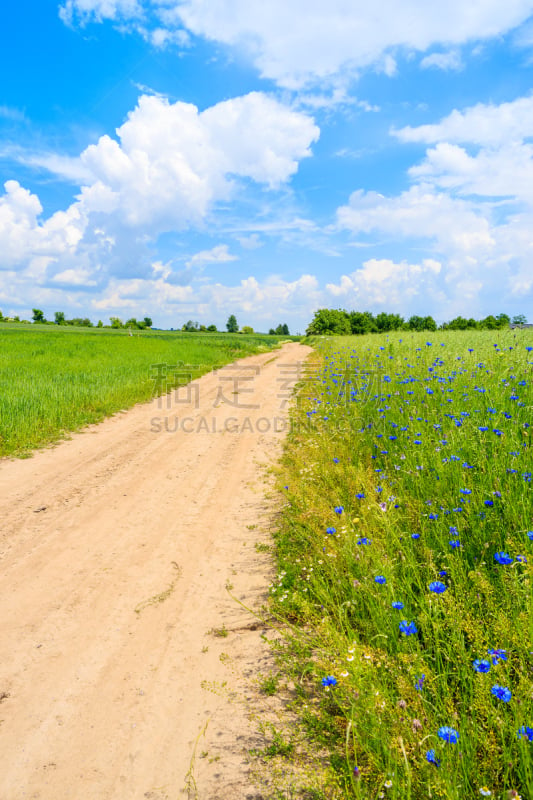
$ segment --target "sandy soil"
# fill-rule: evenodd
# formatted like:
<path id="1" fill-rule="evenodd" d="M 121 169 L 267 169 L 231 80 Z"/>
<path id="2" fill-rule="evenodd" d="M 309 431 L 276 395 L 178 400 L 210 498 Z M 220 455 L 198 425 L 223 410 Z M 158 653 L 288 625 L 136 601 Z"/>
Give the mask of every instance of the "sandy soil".
<path id="1" fill-rule="evenodd" d="M 249 782 L 244 750 L 254 740 L 254 724 L 247 718 L 257 710 L 256 676 L 270 668 L 262 626 L 227 594 L 226 583 L 233 584 L 233 594 L 249 606 L 263 601 L 271 570 L 268 554 L 257 552 L 255 545 L 273 512 L 263 465 L 276 458 L 283 436 L 290 389 L 310 348 L 288 343 L 281 350 L 251 357 L 204 377 L 175 393 L 117 415 L 28 460 L 0 462 L 1 576 L 0 604 L 0 798 L 54 800 L 174 800 L 187 795 L 205 800 L 258 797 Z M 236 700 L 237 696 L 249 698 L 249 709 Z"/>

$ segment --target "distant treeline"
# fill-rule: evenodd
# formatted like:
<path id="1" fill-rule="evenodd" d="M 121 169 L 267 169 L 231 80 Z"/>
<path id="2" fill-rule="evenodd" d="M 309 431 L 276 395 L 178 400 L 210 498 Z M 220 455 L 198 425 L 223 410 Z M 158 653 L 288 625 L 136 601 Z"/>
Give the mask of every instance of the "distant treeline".
<path id="1" fill-rule="evenodd" d="M 54 320 L 46 320 L 43 310 L 37 309 L 32 309 L 32 322 L 36 324 L 82 327 L 90 327 L 129 328 L 144 329 L 152 327 L 152 318 L 146 317 L 142 320 L 131 318 L 125 322 L 116 317 L 110 317 L 110 325 L 104 325 L 100 319 L 95 327 L 93 323 L 88 317 L 84 318 L 78 317 L 67 319 L 64 312 L 59 311 L 54 313 Z M 21 320 L 19 316 L 9 317 L 4 317 L 0 310 L 0 322 L 20 322 L 29 324 L 28 320 Z"/>
<path id="2" fill-rule="evenodd" d="M 32 309 L 32 322 L 36 324 L 83 327 L 90 327 L 120 329 L 136 329 L 140 330 L 151 329 L 153 324 L 151 317 L 145 316 L 141 321 L 133 317 L 123 322 L 119 317 L 113 316 L 109 318 L 110 324 L 105 326 L 100 319 L 96 325 L 88 318 L 77 318 L 67 319 L 64 312 L 59 311 L 54 313 L 54 320 L 47 320 L 44 313 L 41 309 Z M 188 319 L 179 330 L 190 333 L 199 332 L 219 333 L 215 324 L 206 326 Z M 254 328 L 246 325 L 240 328 L 234 315 L 230 315 L 226 324 L 226 329 L 230 333 L 254 334 Z M 290 335 L 288 325 L 284 323 L 269 330 L 269 335 Z M 21 320 L 19 316 L 9 317 L 4 317 L 0 310 L 0 322 L 20 322 L 30 324 L 28 320 Z M 174 327 L 169 329 L 174 332 Z"/>
<path id="3" fill-rule="evenodd" d="M 370 312 L 348 311 L 337 309 L 321 309 L 315 312 L 314 317 L 306 331 L 306 335 L 353 335 L 373 333 L 380 333 L 399 330 L 414 331 L 456 330 L 477 329 L 496 329 L 507 328 L 510 324 L 519 325 L 526 324 L 526 319 L 524 315 L 517 315 L 511 319 L 507 314 L 501 313 L 496 316 L 490 315 L 481 320 L 467 319 L 460 316 L 438 326 L 434 319 L 430 316 L 412 316 L 406 321 L 401 315 L 382 312 L 375 316 Z"/>

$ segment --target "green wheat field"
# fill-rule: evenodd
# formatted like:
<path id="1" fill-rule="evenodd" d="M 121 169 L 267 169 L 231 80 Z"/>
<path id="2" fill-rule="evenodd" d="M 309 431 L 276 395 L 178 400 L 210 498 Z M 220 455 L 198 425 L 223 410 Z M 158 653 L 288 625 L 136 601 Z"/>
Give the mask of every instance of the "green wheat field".
<path id="1" fill-rule="evenodd" d="M 94 329 L 79 329 L 64 327 L 0 324 L 0 456 L 29 454 L 31 450 L 62 438 L 70 432 L 152 397 L 159 392 L 173 388 L 171 370 L 167 370 L 164 387 L 157 376 L 163 373 L 156 365 L 182 365 L 195 367 L 191 374 L 196 377 L 241 357 L 276 347 L 282 337 L 264 335 L 212 334 L 149 331 L 135 332 L 131 337 L 126 330 Z"/>

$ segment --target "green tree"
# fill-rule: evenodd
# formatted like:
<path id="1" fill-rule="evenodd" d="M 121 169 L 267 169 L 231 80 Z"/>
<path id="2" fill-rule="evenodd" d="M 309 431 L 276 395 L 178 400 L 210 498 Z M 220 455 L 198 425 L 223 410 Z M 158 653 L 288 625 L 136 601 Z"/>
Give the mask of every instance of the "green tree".
<path id="1" fill-rule="evenodd" d="M 483 329 L 493 330 L 498 329 L 499 325 L 497 319 L 492 315 L 488 315 L 487 317 L 480 321 L 479 326 Z"/>
<path id="2" fill-rule="evenodd" d="M 211 324 L 207 327 L 207 331 L 210 332 L 217 332 L 217 328 L 216 325 L 212 324 Z"/>
<path id="3" fill-rule="evenodd" d="M 434 320 L 431 316 L 424 317 L 418 316 L 411 316 L 407 323 L 408 330 L 421 331 L 434 331 L 438 329 Z"/>
<path id="4" fill-rule="evenodd" d="M 243 326 L 241 330 L 241 333 L 246 334 L 252 334 L 255 332 L 254 331 L 253 327 L 249 326 Z"/>
<path id="5" fill-rule="evenodd" d="M 199 330 L 199 326 L 198 322 L 194 322 L 191 320 L 189 320 L 183 325 L 181 330 L 184 332 L 196 332 Z"/>
<path id="6" fill-rule="evenodd" d="M 97 324 L 98 329 L 103 327 L 103 323 L 100 319 Z"/>
<path id="7" fill-rule="evenodd" d="M 527 319 L 524 314 L 521 314 L 513 316 L 512 320 L 512 324 L 515 325 L 522 325 L 527 324 Z"/>
<path id="8" fill-rule="evenodd" d="M 363 312 L 355 311 L 350 311 L 349 317 L 351 333 L 355 335 L 364 334 L 377 331 L 376 323 L 372 313 L 367 311 Z"/>
<path id="9" fill-rule="evenodd" d="M 238 332 L 239 328 L 236 317 L 232 314 L 228 319 L 227 323 L 226 324 L 227 331 L 230 333 L 234 333 Z"/>
<path id="10" fill-rule="evenodd" d="M 55 317 L 54 321 L 56 325 L 65 325 L 66 323 L 65 317 L 65 313 L 60 311 L 59 312 L 55 312 L 54 317 Z"/>
<path id="11" fill-rule="evenodd" d="M 310 324 L 306 330 L 307 335 L 346 335 L 351 333 L 349 316 L 346 311 L 338 309 L 320 309 L 314 313 L 314 317 Z"/>
<path id="12" fill-rule="evenodd" d="M 151 328 L 153 323 L 152 324 L 152 320 L 149 316 L 145 316 L 143 321 L 146 328 Z"/>
<path id="13" fill-rule="evenodd" d="M 503 313 L 501 313 L 496 316 L 496 320 L 498 324 L 498 327 L 503 329 L 508 327 L 510 323 L 510 318 L 507 314 Z"/>
<path id="14" fill-rule="evenodd" d="M 442 329 L 457 330 L 461 330 L 474 329 L 478 327 L 478 323 L 472 318 L 468 319 L 458 316 L 442 326 L 441 325 Z"/>
<path id="15" fill-rule="evenodd" d="M 43 311 L 39 309 L 32 309 L 33 314 L 32 317 L 34 323 L 45 323 L 46 321 Z"/>
<path id="16" fill-rule="evenodd" d="M 123 326 L 122 322 L 119 317 L 112 316 L 114 317 L 110 317 L 111 327 L 111 328 L 116 329 L 122 328 Z"/>
<path id="17" fill-rule="evenodd" d="M 376 316 L 376 323 L 378 331 L 383 332 L 387 332 L 393 330 L 397 330 L 403 327 L 404 323 L 404 318 L 397 314 L 390 314 L 382 312 Z"/>

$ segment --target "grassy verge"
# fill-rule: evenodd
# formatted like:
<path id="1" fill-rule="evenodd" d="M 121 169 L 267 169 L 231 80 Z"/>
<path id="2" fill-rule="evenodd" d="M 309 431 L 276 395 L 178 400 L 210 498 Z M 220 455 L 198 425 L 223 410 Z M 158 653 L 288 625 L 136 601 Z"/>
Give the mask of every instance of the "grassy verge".
<path id="1" fill-rule="evenodd" d="M 127 331 L 40 326 L 6 325 L 0 325 L 0 456 L 28 454 L 32 449 L 56 441 L 67 433 L 143 401 L 241 357 L 273 348 L 285 337 L 252 335 L 208 334 L 189 334 L 148 331 L 129 336 Z"/>
<path id="2" fill-rule="evenodd" d="M 286 499 L 276 537 L 278 575 L 271 588 L 272 609 L 288 633 L 279 651 L 284 676 L 296 686 L 298 714 L 307 732 L 309 753 L 326 747 L 339 791 L 324 792 L 324 797 L 395 798 L 404 800 L 533 797 L 533 623 L 531 596 L 533 533 L 532 475 L 533 337 L 527 332 L 400 334 L 315 341 L 321 366 L 312 370 L 301 388 L 279 482 Z"/>

